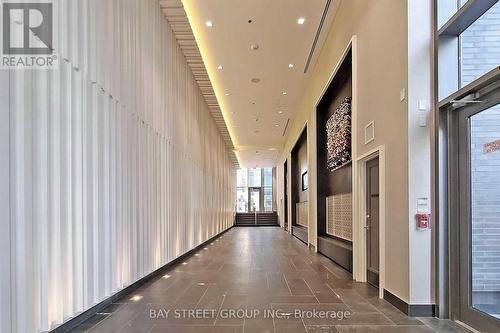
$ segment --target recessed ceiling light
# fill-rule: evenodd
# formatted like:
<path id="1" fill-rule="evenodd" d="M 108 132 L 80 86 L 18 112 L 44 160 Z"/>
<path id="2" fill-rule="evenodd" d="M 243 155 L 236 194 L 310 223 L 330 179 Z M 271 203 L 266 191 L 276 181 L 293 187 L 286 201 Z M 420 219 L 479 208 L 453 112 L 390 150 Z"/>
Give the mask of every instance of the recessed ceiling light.
<path id="1" fill-rule="evenodd" d="M 225 93 L 225 96 L 229 96 L 230 94 L 229 93 Z"/>
<path id="2" fill-rule="evenodd" d="M 279 127 L 279 124 L 275 124 L 275 127 Z"/>
<path id="3" fill-rule="evenodd" d="M 217 70 L 222 70 L 223 68 L 222 64 L 221 66 L 220 64 L 217 68 L 219 69 Z"/>
<path id="4" fill-rule="evenodd" d="M 275 151 L 278 149 L 274 148 L 269 148 L 269 151 Z"/>
<path id="5" fill-rule="evenodd" d="M 134 296 L 131 298 L 131 301 L 135 301 L 136 302 L 141 300 L 142 298 L 142 296 L 138 295 Z"/>
<path id="6" fill-rule="evenodd" d="M 289 64 L 288 66 L 289 68 L 293 68 L 294 66 L 294 64 Z"/>
<path id="7" fill-rule="evenodd" d="M 167 279 L 171 277 L 170 275 L 164 275 L 163 278 Z"/>
<path id="8" fill-rule="evenodd" d="M 286 95 L 287 95 L 287 92 L 284 92 L 281 94 Z"/>
<path id="9" fill-rule="evenodd" d="M 305 22 L 305 18 L 303 17 L 299 17 L 301 18 L 298 18 L 297 22 L 299 25 L 303 25 Z"/>
<path id="10" fill-rule="evenodd" d="M 254 121 L 257 122 L 259 121 L 259 118 L 254 118 Z"/>
<path id="11" fill-rule="evenodd" d="M 262 80 L 259 78 L 254 78 L 250 80 L 252 81 L 250 82 L 254 83 L 258 83 Z"/>
<path id="12" fill-rule="evenodd" d="M 257 44 L 252 44 L 250 48 L 255 51 L 259 49 L 259 45 Z"/>
<path id="13" fill-rule="evenodd" d="M 278 111 L 278 114 L 283 114 L 285 112 L 281 111 Z"/>
<path id="14" fill-rule="evenodd" d="M 211 21 L 206 21 L 205 24 L 207 27 L 213 27 L 213 22 Z"/>

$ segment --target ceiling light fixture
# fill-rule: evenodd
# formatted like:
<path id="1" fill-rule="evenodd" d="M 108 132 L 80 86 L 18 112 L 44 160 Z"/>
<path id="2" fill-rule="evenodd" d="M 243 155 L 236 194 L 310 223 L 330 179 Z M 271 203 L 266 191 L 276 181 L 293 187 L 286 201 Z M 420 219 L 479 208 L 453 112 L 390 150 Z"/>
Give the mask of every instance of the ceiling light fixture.
<path id="1" fill-rule="evenodd" d="M 269 151 L 275 151 L 278 149 L 274 148 L 269 148 Z"/>
<path id="2" fill-rule="evenodd" d="M 281 111 L 278 111 L 278 114 L 283 114 L 285 112 Z"/>
<path id="3" fill-rule="evenodd" d="M 222 70 L 223 68 L 222 64 L 221 66 L 220 64 L 217 68 L 219 69 L 217 70 Z"/>
<path id="4" fill-rule="evenodd" d="M 294 68 L 294 64 L 291 64 L 291 63 L 287 66 L 290 68 Z"/>
<path id="5" fill-rule="evenodd" d="M 229 93 L 225 93 L 225 96 L 229 96 L 230 94 Z"/>
<path id="6" fill-rule="evenodd" d="M 299 17 L 301 18 L 298 18 L 297 22 L 299 25 L 303 25 L 305 22 L 305 18 L 303 17 Z"/>
<path id="7" fill-rule="evenodd" d="M 167 279 L 171 277 L 170 275 L 164 275 L 163 278 Z"/>
<path id="8" fill-rule="evenodd" d="M 286 95 L 287 95 L 287 92 L 284 92 L 281 94 Z"/>
<path id="9" fill-rule="evenodd" d="M 205 25 L 210 28 L 213 27 L 213 22 L 211 21 L 207 21 L 206 20 Z"/>
<path id="10" fill-rule="evenodd" d="M 279 127 L 279 124 L 275 124 L 275 127 Z"/>

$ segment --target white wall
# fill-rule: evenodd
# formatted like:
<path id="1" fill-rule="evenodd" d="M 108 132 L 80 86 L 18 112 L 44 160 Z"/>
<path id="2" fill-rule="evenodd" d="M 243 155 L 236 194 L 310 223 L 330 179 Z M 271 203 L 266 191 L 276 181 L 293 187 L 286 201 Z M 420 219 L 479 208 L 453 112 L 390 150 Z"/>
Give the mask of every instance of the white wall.
<path id="1" fill-rule="evenodd" d="M 379 146 L 385 145 L 387 162 L 386 233 L 386 255 L 386 281 L 385 288 L 405 301 L 409 300 L 408 254 L 408 159 L 407 148 L 408 133 L 407 106 L 406 101 L 400 101 L 400 91 L 407 88 L 408 31 L 407 24 L 407 1 L 395 0 L 379 0 L 375 1 L 357 0 L 342 0 L 336 16 L 317 62 L 312 71 L 297 114 L 290 129 L 282 159 L 288 155 L 306 122 L 312 122 L 316 104 L 349 43 L 353 36 L 357 37 L 357 56 L 355 60 L 357 68 L 356 88 L 357 96 L 357 131 L 358 135 L 355 159 Z M 364 138 L 364 128 L 370 121 L 375 121 L 375 140 L 366 146 Z M 311 181 L 316 177 L 310 164 L 310 192 L 314 193 L 316 184 Z M 316 141 L 310 143 L 310 151 L 316 151 Z M 314 206 L 310 206 L 310 216 L 316 216 Z"/>
<path id="2" fill-rule="evenodd" d="M 9 170 L 10 164 L 9 151 L 9 72 L 0 70 L 0 190 L 0 270 L 0 332 L 11 332 L 10 325 L 11 308 L 10 305 L 10 284 L 11 278 L 10 274 L 11 270 L 10 263 L 10 227 L 9 194 Z"/>
<path id="3" fill-rule="evenodd" d="M 50 329 L 111 295 L 231 226 L 233 221 L 235 174 L 225 146 L 189 68 L 156 0 L 75 0 L 59 2 L 60 36 L 58 53 L 63 57 L 58 71 L 10 71 L 10 219 L 4 220 L 6 198 L 1 197 L 2 249 L 10 244 L 11 281 L 5 281 L 7 266 L 2 256 L 0 295 L 0 328 L 2 332 L 24 333 Z M 0 181 L 3 189 L 9 158 L 5 159 L 6 113 L 2 104 L 1 123 L 2 134 Z M 12 311 L 12 321 L 7 323 L 9 307 Z M 5 240 L 10 227 L 11 237 Z M 2 73 L 2 88 L 6 82 Z"/>
<path id="4" fill-rule="evenodd" d="M 431 177 L 432 163 L 431 159 L 433 131 L 434 125 L 430 115 L 433 98 L 433 55 L 432 50 L 434 33 L 432 12 L 433 0 L 408 0 L 408 40 L 412 41 L 408 45 L 408 173 L 409 209 L 408 213 L 409 235 L 409 304 L 432 304 L 434 300 L 433 249 L 432 234 L 433 230 L 417 230 L 415 216 L 417 212 L 417 203 L 419 198 L 428 198 L 429 211 L 432 203 Z M 426 117 L 427 126 L 420 126 L 421 117 Z"/>
<path id="5" fill-rule="evenodd" d="M 432 250 L 431 233 L 416 230 L 414 217 L 417 199 L 423 197 L 431 198 L 431 123 L 426 127 L 419 127 L 419 101 L 424 100 L 430 104 L 432 97 L 432 25 L 431 0 L 379 0 L 375 1 L 357 0 L 342 0 L 315 66 L 312 70 L 297 113 L 290 130 L 281 160 L 286 159 L 306 123 L 315 124 L 315 106 L 351 39 L 356 36 L 357 53 L 354 62 L 355 70 L 356 112 L 356 145 L 353 149 L 353 161 L 380 146 L 385 146 L 386 170 L 385 289 L 410 304 L 429 304 L 433 302 Z M 308 143 L 309 159 L 310 198 L 314 198 L 317 166 L 315 160 L 316 143 L 313 125 L 309 127 L 311 135 Z M 316 204 L 310 199 L 310 217 L 309 242 L 316 246 Z M 365 126 L 373 120 L 375 124 L 375 140 L 365 145 Z M 399 95 L 402 89 L 408 93 L 402 101 Z"/>

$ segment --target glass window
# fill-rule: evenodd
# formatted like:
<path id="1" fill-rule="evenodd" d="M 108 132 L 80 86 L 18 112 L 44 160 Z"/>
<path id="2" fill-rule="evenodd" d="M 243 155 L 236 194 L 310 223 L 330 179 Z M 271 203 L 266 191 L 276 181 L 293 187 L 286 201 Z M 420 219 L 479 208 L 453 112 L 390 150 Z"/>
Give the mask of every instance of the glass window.
<path id="1" fill-rule="evenodd" d="M 499 299 L 500 291 L 500 178 L 500 105 L 474 115 L 470 119 L 470 146 L 471 212 L 471 262 L 472 306 L 477 309 L 500 319 L 500 303 Z"/>
<path id="2" fill-rule="evenodd" d="M 261 187 L 262 181 L 261 182 L 262 174 L 262 169 L 258 168 L 256 169 L 249 169 L 248 176 L 248 178 L 249 182 L 248 187 Z"/>
<path id="3" fill-rule="evenodd" d="M 264 188 L 264 207 L 265 211 L 272 211 L 273 209 L 273 193 L 272 188 Z"/>
<path id="4" fill-rule="evenodd" d="M 273 183 L 272 185 L 273 169 L 271 168 L 265 168 L 263 169 L 264 177 L 264 187 L 272 187 Z"/>
<path id="5" fill-rule="evenodd" d="M 248 170 L 246 169 L 241 169 L 237 170 L 237 187 L 248 187 Z"/>
<path id="6" fill-rule="evenodd" d="M 459 8 L 459 4 L 457 0 L 437 0 L 438 2 L 438 28 L 440 28 L 457 12 Z M 464 0 L 459 0 L 462 1 L 466 1 Z"/>
<path id="7" fill-rule="evenodd" d="M 237 170 L 237 186 L 236 190 L 237 194 L 236 201 L 237 212 L 269 211 L 273 211 L 273 168 L 265 168 L 263 169 L 257 168 L 255 169 L 241 169 Z"/>
<path id="8" fill-rule="evenodd" d="M 460 87 L 463 87 L 482 76 L 500 64 L 500 2 L 499 1 L 468 28 L 464 31 L 460 37 L 461 64 L 460 69 Z"/>
<path id="9" fill-rule="evenodd" d="M 237 212 L 247 212 L 248 210 L 248 189 L 246 188 L 238 188 L 237 191 Z"/>

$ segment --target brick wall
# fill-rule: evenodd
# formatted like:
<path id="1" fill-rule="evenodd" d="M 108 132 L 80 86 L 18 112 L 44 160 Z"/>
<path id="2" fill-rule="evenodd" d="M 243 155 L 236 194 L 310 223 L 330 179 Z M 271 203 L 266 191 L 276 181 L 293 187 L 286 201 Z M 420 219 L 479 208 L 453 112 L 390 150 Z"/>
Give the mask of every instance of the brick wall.
<path id="1" fill-rule="evenodd" d="M 500 152 L 485 153 L 484 144 L 500 139 L 500 105 L 472 117 L 471 127 L 472 144 L 471 148 L 472 188 L 472 221 L 473 235 L 472 239 L 473 275 L 473 291 L 500 291 Z M 470 27 L 462 36 L 462 60 L 461 83 L 463 87 L 500 64 L 500 2 L 498 2 L 479 20 Z"/>

